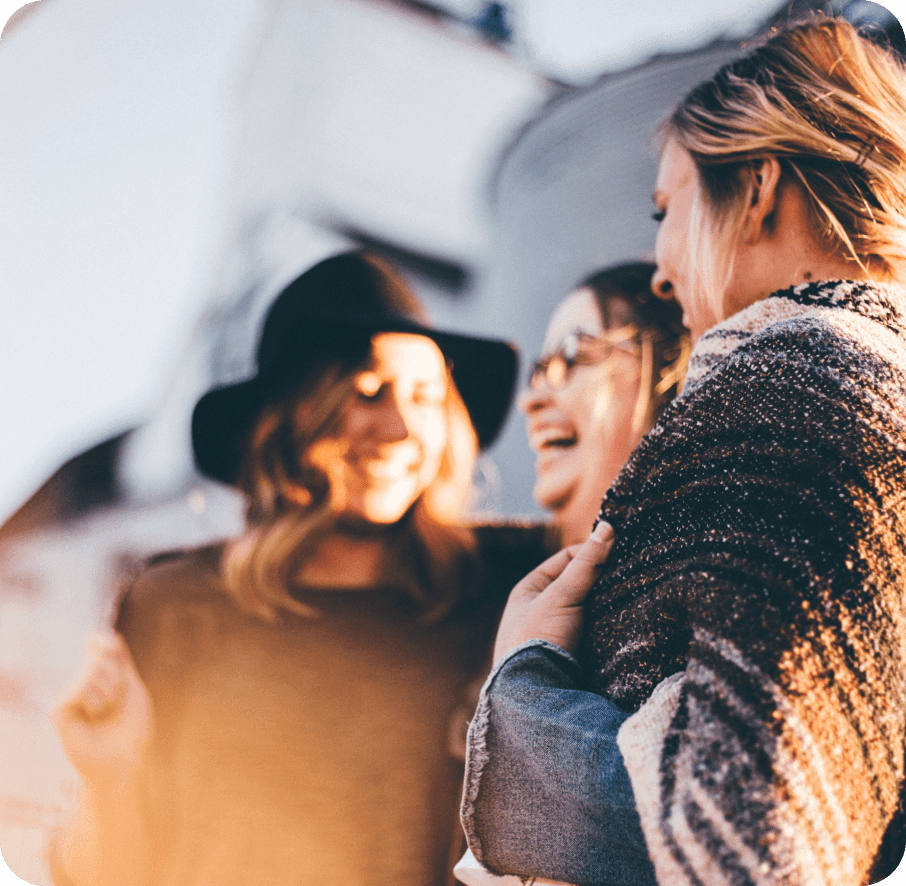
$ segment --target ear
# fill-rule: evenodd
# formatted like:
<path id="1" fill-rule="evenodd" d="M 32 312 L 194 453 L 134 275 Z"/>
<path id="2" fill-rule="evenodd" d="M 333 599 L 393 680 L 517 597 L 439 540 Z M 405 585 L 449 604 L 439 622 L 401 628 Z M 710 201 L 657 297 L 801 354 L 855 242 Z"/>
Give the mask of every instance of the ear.
<path id="1" fill-rule="evenodd" d="M 765 229 L 767 221 L 770 226 L 770 220 L 776 208 L 781 171 L 778 159 L 774 156 L 769 156 L 754 162 L 747 172 L 753 178 L 753 187 L 751 204 L 745 218 L 743 230 L 743 239 L 748 245 L 758 241 Z"/>

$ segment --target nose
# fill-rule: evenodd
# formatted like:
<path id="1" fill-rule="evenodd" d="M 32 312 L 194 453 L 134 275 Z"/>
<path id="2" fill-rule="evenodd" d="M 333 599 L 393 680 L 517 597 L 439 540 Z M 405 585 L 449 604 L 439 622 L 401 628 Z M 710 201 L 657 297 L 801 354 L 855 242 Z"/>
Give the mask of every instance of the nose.
<path id="1" fill-rule="evenodd" d="M 549 388 L 546 384 L 542 384 L 535 387 L 527 387 L 520 391 L 517 400 L 517 407 L 523 414 L 528 415 L 549 403 L 551 398 L 551 392 Z"/>
<path id="2" fill-rule="evenodd" d="M 408 439 L 410 435 L 409 423 L 406 418 L 404 410 L 396 397 L 387 395 L 382 408 L 375 417 L 375 434 L 383 443 L 398 442 Z"/>
<path id="3" fill-rule="evenodd" d="M 660 299 L 668 300 L 674 297 L 674 288 L 665 271 L 659 265 L 652 277 L 651 284 L 651 288 L 654 295 Z"/>

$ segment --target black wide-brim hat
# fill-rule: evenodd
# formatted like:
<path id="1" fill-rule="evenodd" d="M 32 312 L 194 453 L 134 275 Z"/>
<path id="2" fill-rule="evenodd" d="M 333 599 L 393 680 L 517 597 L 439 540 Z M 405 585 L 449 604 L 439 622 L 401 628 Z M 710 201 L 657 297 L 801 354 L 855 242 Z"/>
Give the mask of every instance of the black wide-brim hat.
<path id="1" fill-rule="evenodd" d="M 361 252 L 348 252 L 323 260 L 290 283 L 275 299 L 264 322 L 257 353 L 257 373 L 248 380 L 210 390 L 196 404 L 192 417 L 192 443 L 197 467 L 207 476 L 233 485 L 237 480 L 250 432 L 264 407 L 297 389 L 321 367 L 340 359 L 359 363 L 368 357 L 372 335 L 384 332 L 410 333 L 430 338 L 441 349 L 472 423 L 481 449 L 488 447 L 499 433 L 513 400 L 519 361 L 514 346 L 507 342 L 438 330 L 430 324 L 419 303 L 399 275 L 383 261 Z"/>

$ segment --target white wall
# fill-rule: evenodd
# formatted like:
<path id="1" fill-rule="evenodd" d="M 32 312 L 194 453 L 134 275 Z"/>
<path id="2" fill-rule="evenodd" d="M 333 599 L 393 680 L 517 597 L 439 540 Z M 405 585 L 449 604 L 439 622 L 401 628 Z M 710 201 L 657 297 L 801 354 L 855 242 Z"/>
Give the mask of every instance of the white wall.
<path id="1" fill-rule="evenodd" d="M 254 0 L 46 0 L 47 5 L 0 45 L 0 298 L 3 307 L 0 328 L 0 514 L 7 514 L 66 456 L 148 411 L 165 375 L 173 344 L 184 336 L 210 274 L 211 256 L 219 240 L 218 215 L 226 169 L 228 110 L 235 69 L 257 9 Z"/>

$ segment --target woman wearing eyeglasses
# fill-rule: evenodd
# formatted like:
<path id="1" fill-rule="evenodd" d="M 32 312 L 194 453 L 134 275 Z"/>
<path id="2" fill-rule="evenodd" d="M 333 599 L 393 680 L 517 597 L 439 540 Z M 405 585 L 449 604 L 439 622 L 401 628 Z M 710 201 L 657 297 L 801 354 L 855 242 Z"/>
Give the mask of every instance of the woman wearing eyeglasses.
<path id="1" fill-rule="evenodd" d="M 519 396 L 519 407 L 526 417 L 526 433 L 536 457 L 535 502 L 550 512 L 559 548 L 584 542 L 600 511 L 601 499 L 644 435 L 648 432 L 681 386 L 691 348 L 690 332 L 682 325 L 682 310 L 674 299 L 654 297 L 650 285 L 657 266 L 651 262 L 633 261 L 605 268 L 587 277 L 557 306 L 549 322 L 540 358 L 529 368 L 528 385 Z M 468 852 L 456 868 L 457 877 L 468 886 L 518 886 L 520 878 L 493 875 Z M 498 800 L 512 810 L 517 806 L 503 795 Z M 524 736 L 531 742 L 531 724 L 525 720 Z M 547 838 L 537 843 L 538 850 L 552 842 Z M 481 806 L 497 809 L 496 800 Z M 539 885 L 552 881 L 536 880 Z"/>
<path id="2" fill-rule="evenodd" d="M 526 417 L 528 439 L 536 457 L 535 501 L 552 514 L 563 547 L 584 541 L 599 511 L 602 497 L 640 440 L 676 393 L 684 372 L 690 346 L 688 333 L 682 325 L 681 310 L 675 301 L 655 298 L 650 289 L 654 263 L 631 262 L 604 269 L 587 278 L 561 302 L 551 317 L 540 358 L 531 368 L 528 388 L 522 393 L 519 405 Z"/>
<path id="3" fill-rule="evenodd" d="M 519 407 L 526 417 L 526 432 L 536 459 L 535 501 L 549 512 L 558 548 L 584 542 L 600 510 L 601 499 L 632 452 L 680 388 L 691 348 L 690 335 L 682 324 L 681 307 L 671 298 L 656 298 L 650 289 L 655 263 L 636 261 L 608 267 L 589 276 L 564 298 L 551 315 L 539 359 L 529 369 L 528 384 L 519 397 Z M 457 877 L 469 886 L 520 886 L 518 877 L 495 877 L 468 852 L 456 868 Z M 476 704 L 481 686 L 474 687 Z M 505 796 L 499 800 L 514 807 Z"/>

